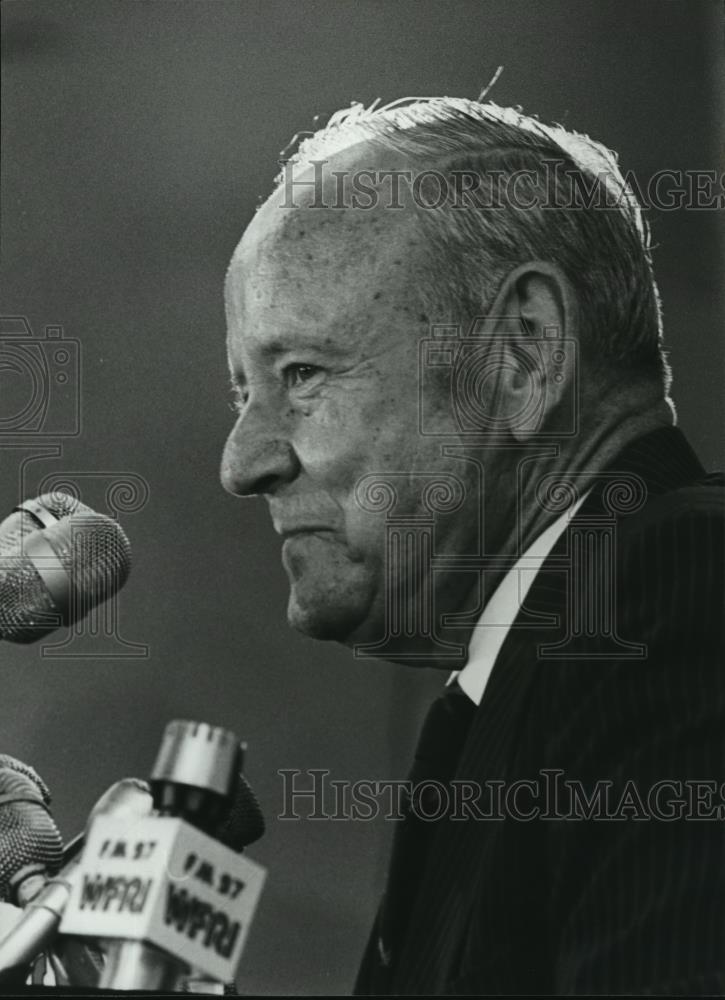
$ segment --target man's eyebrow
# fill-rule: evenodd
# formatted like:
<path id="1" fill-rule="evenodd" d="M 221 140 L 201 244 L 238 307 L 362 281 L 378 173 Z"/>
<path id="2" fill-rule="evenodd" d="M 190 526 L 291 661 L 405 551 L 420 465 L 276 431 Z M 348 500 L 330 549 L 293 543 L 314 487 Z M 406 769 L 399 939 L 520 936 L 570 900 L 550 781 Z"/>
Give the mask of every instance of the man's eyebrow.
<path id="1" fill-rule="evenodd" d="M 292 337 L 287 338 L 282 334 L 272 334 L 268 337 L 257 340 L 254 345 L 254 353 L 256 357 L 265 360 L 274 359 L 287 353 L 293 353 L 297 351 L 313 351 L 319 354 L 323 353 L 332 356 L 346 353 L 350 349 L 343 344 L 330 337 L 322 339 L 318 336 L 312 333 L 306 336 L 296 334 Z M 240 379 L 246 381 L 242 368 L 235 368 L 231 379 L 236 382 Z"/>
<path id="2" fill-rule="evenodd" d="M 305 335 L 297 332 L 289 338 L 283 335 L 273 334 L 259 344 L 259 351 L 261 355 L 275 357 L 285 353 L 297 350 L 334 351 L 339 350 L 339 345 L 331 338 L 320 339 L 319 335 L 312 333 Z"/>

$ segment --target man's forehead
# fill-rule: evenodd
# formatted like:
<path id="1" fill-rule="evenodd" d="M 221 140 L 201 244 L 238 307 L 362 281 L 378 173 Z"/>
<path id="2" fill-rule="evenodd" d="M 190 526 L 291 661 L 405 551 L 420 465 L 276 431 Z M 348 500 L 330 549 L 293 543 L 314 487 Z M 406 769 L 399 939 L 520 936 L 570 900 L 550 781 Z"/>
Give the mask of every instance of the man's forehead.
<path id="1" fill-rule="evenodd" d="M 383 245 L 405 242 L 415 224 L 415 210 L 410 199 L 402 198 L 402 207 L 392 208 L 384 193 L 387 172 L 404 170 L 407 161 L 398 153 L 363 141 L 324 160 L 317 165 L 301 163 L 290 166 L 279 187 L 258 210 L 245 231 L 233 255 L 229 270 L 230 276 L 257 271 L 268 271 L 280 265 L 304 265 L 305 261 L 321 266 L 345 260 L 345 251 L 359 258 L 367 251 L 378 253 Z M 361 185 L 368 191 L 375 189 L 378 195 L 361 194 Z"/>

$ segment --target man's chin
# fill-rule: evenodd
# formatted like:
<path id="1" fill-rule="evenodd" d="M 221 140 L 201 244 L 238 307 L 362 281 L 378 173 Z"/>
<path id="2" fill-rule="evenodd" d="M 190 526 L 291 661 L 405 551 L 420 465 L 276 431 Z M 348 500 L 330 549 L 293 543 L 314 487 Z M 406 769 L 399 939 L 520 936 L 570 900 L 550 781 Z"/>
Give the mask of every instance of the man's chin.
<path id="1" fill-rule="evenodd" d="M 360 610 L 340 605 L 307 605 L 298 600 L 294 593 L 290 595 L 287 611 L 287 618 L 290 626 L 303 634 L 315 639 L 333 641 L 345 644 L 353 643 L 365 616 Z"/>
<path id="2" fill-rule="evenodd" d="M 283 549 L 283 563 L 288 576 L 290 592 L 287 610 L 288 624 L 302 633 L 316 639 L 334 641 L 348 645 L 357 643 L 359 632 L 367 629 L 375 594 L 375 576 L 364 562 L 352 560 L 344 547 L 331 544 L 326 538 L 320 539 L 313 537 L 295 546 L 286 544 Z"/>

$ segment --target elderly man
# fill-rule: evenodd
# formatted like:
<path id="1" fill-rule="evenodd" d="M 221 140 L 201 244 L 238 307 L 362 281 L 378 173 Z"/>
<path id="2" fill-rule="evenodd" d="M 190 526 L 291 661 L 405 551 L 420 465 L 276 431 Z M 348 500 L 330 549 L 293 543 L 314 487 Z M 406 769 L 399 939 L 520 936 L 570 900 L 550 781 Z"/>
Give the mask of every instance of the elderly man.
<path id="1" fill-rule="evenodd" d="M 228 354 L 239 412 L 221 463 L 224 486 L 237 495 L 266 497 L 290 582 L 289 622 L 304 633 L 394 661 L 460 671 L 433 706 L 420 737 L 405 814 L 397 820 L 389 877 L 355 989 L 362 994 L 513 993 L 719 993 L 725 988 L 725 844 L 722 797 L 725 727 L 721 614 L 723 531 L 722 482 L 704 471 L 676 424 L 662 342 L 660 305 L 640 210 L 608 150 L 588 139 L 491 104 L 433 98 L 338 113 L 285 164 L 276 190 L 256 214 L 235 251 L 227 277 Z"/>

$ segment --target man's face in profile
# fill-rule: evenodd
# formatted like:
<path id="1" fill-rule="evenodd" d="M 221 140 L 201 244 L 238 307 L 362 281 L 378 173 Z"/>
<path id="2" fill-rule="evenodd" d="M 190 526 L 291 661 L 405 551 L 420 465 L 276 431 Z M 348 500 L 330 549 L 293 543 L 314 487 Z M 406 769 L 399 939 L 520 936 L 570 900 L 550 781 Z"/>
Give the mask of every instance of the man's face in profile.
<path id="1" fill-rule="evenodd" d="M 363 476 L 406 473 L 393 479 L 397 496 L 394 514 L 406 516 L 422 511 L 420 474 L 449 470 L 461 475 L 461 463 L 441 455 L 440 441 L 419 435 L 418 343 L 428 333 L 429 322 L 421 303 L 416 275 L 423 250 L 421 234 L 412 213 L 386 210 L 283 208 L 284 196 L 280 191 L 258 211 L 233 257 L 226 284 L 229 364 L 239 389 L 239 417 L 226 445 L 222 465 L 222 482 L 231 493 L 265 495 L 275 529 L 283 538 L 282 558 L 291 586 L 288 610 L 289 624 L 313 636 L 352 643 L 383 637 L 388 569 L 386 565 L 385 512 L 363 509 L 356 491 Z M 461 551 L 465 543 L 464 518 L 452 518 L 436 542 L 446 551 Z M 410 570 L 404 566 L 392 570 L 397 581 Z"/>

